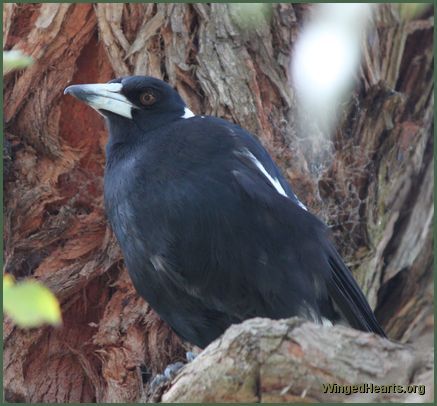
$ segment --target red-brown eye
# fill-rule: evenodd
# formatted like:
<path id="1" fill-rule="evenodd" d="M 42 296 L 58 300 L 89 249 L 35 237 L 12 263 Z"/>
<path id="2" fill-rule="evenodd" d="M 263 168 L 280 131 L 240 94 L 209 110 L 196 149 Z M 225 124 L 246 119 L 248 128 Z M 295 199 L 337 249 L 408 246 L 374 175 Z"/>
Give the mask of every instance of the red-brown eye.
<path id="1" fill-rule="evenodd" d="M 140 101 L 143 105 L 148 106 L 149 106 L 155 103 L 156 101 L 156 96 L 150 91 L 146 91 L 140 95 Z"/>

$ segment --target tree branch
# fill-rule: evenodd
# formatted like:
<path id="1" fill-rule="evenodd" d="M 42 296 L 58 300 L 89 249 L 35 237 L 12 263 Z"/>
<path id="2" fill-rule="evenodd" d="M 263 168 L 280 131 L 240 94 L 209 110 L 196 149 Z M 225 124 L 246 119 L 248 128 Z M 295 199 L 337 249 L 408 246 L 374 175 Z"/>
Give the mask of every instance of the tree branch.
<path id="1" fill-rule="evenodd" d="M 354 330 L 341 326 L 329 327 L 321 326 L 295 318 L 277 321 L 258 318 L 231 327 L 222 338 L 211 344 L 191 363 L 187 365 L 175 379 L 162 397 L 162 402 L 306 402 L 395 401 L 400 402 L 433 401 L 433 350 L 423 353 L 407 345 L 399 344 L 375 335 Z M 324 386 L 329 384 L 348 385 L 373 383 L 379 385 L 426 385 L 425 395 L 413 394 L 382 394 L 360 393 L 348 395 L 342 393 L 324 393 Z"/>

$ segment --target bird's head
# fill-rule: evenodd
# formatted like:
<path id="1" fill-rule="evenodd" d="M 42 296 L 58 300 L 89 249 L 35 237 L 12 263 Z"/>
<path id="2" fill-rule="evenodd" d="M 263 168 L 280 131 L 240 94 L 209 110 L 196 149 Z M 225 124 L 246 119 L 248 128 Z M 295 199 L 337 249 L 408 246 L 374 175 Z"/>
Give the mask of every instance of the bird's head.
<path id="1" fill-rule="evenodd" d="M 132 121 L 145 130 L 153 128 L 160 124 L 164 124 L 179 118 L 188 118 L 194 116 L 177 92 L 164 81 L 148 76 L 130 76 L 112 80 L 105 84 L 89 84 L 73 85 L 66 88 L 63 94 L 70 94 L 92 107 L 109 120 L 110 124 L 126 125 Z"/>

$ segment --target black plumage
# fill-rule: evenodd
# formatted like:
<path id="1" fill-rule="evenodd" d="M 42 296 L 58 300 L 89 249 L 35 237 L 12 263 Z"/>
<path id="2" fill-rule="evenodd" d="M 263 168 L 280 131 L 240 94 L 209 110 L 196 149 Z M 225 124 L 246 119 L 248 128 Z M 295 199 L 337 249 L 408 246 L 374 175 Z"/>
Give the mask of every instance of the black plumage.
<path id="1" fill-rule="evenodd" d="M 299 316 L 318 322 L 344 323 L 361 330 L 384 334 L 360 289 L 329 239 L 327 227 L 302 205 L 266 151 L 252 135 L 237 125 L 215 117 L 194 116 L 174 89 L 162 81 L 149 77 L 134 76 L 117 79 L 108 84 L 70 86 L 65 91 L 94 107 L 105 117 L 109 131 L 104 184 L 106 213 L 122 250 L 130 276 L 137 291 L 182 338 L 202 348 L 223 333 L 228 326 L 256 316 L 276 319 Z"/>

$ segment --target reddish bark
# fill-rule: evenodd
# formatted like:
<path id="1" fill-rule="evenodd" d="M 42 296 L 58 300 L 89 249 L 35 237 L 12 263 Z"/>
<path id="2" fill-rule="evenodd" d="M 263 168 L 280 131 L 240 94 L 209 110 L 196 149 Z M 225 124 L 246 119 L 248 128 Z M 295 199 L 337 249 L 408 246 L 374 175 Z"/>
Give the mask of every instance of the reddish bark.
<path id="1" fill-rule="evenodd" d="M 5 130 L 5 269 L 17 277 L 34 276 L 49 286 L 61 301 L 64 321 L 62 329 L 43 328 L 26 331 L 13 326 L 7 318 L 4 327 L 4 382 L 7 401 L 48 402 L 107 402 L 136 401 L 142 395 L 138 372 L 142 366 L 153 373 L 184 355 L 181 343 L 134 292 L 123 266 L 121 253 L 105 221 L 102 200 L 102 180 L 106 134 L 102 119 L 89 108 L 61 94 L 69 83 L 103 82 L 125 73 L 148 74 L 166 79 L 175 86 L 196 113 L 217 115 L 233 120 L 257 134 L 283 170 L 303 202 L 332 225 L 338 243 L 392 339 L 430 344 L 428 337 L 433 328 L 432 255 L 433 178 L 432 163 L 433 87 L 432 12 L 401 25 L 392 4 L 379 7 L 375 21 L 378 30 L 368 48 L 353 101 L 346 107 L 336 135 L 333 162 L 322 174 L 314 174 L 301 146 L 293 118 L 296 110 L 294 97 L 288 86 L 287 68 L 293 44 L 310 7 L 306 5 L 275 4 L 270 24 L 260 25 L 252 35 L 242 34 L 231 18 L 227 4 L 11 4 L 4 4 L 4 37 L 6 49 L 20 49 L 34 57 L 35 64 L 23 71 L 10 73 L 5 78 L 4 106 Z"/>

